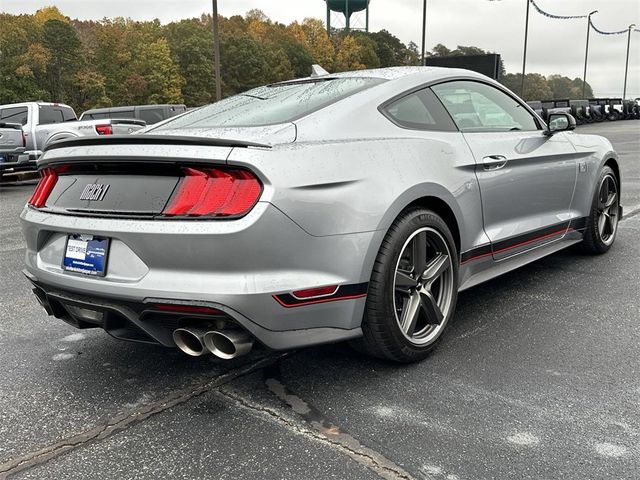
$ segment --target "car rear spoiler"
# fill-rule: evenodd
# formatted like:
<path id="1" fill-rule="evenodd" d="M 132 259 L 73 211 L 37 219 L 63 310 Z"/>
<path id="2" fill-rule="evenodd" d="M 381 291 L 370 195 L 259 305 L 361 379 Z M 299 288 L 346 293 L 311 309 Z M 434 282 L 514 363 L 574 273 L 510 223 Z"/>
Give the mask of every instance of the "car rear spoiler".
<path id="1" fill-rule="evenodd" d="M 156 135 L 143 134 L 139 135 L 114 135 L 95 137 L 82 137 L 62 140 L 49 144 L 43 151 L 48 151 L 56 149 L 83 146 L 118 145 L 148 145 L 152 144 L 169 145 L 192 145 L 213 146 L 247 148 L 249 147 L 266 148 L 271 148 L 270 145 L 238 140 L 184 136 Z"/>

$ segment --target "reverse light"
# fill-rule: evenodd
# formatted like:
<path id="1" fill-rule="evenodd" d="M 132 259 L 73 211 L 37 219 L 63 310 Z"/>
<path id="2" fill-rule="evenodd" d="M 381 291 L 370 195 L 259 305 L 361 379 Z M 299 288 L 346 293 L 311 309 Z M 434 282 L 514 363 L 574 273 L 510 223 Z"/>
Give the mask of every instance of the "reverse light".
<path id="1" fill-rule="evenodd" d="M 111 125 L 107 124 L 102 124 L 104 125 L 97 125 L 96 124 L 95 129 L 98 135 L 111 135 L 113 134 L 113 130 Z"/>
<path id="2" fill-rule="evenodd" d="M 41 171 L 41 178 L 33 194 L 28 202 L 29 205 L 36 208 L 41 208 L 45 206 L 47 200 L 57 181 L 58 176 L 54 170 L 50 168 L 46 168 Z"/>
<path id="3" fill-rule="evenodd" d="M 262 184 L 251 172 L 244 170 L 230 170 L 195 168 L 183 168 L 184 175 L 169 203 L 162 213 L 166 216 L 207 216 L 220 217 L 239 216 L 247 213 L 254 207 L 262 192 Z"/>

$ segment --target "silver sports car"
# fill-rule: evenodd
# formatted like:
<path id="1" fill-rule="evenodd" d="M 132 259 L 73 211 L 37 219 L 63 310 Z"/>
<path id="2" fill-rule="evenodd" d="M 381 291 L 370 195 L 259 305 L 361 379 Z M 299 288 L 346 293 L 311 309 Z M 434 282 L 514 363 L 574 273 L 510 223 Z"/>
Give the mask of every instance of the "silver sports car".
<path id="1" fill-rule="evenodd" d="M 400 362 L 421 360 L 434 348 L 454 314 L 458 292 L 576 243 L 589 253 L 604 253 L 613 245 L 622 211 L 620 204 L 620 172 L 616 155 L 607 139 L 573 132 L 575 120 L 568 114 L 551 114 L 548 125 L 515 95 L 496 82 L 472 71 L 439 68 L 407 67 L 321 75 L 261 87 L 186 114 L 136 136 L 89 138 L 54 143 L 38 161 L 42 179 L 21 215 L 27 246 L 25 272 L 46 312 L 79 328 L 102 328 L 116 338 L 176 347 L 193 356 L 211 353 L 226 360 L 248 352 L 256 341 L 274 350 L 349 340 L 361 351 Z"/>

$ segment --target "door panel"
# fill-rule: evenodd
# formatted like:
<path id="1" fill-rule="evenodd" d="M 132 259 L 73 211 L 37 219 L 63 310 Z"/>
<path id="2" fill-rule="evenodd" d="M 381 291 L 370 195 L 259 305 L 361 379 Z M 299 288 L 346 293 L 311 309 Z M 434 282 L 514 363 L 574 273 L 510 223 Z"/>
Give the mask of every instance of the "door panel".
<path id="1" fill-rule="evenodd" d="M 501 259 L 531 248 L 540 243 L 545 243 L 561 235 L 568 227 L 570 216 L 570 208 L 577 175 L 577 153 L 564 134 L 557 134 L 549 138 L 540 131 L 522 132 L 464 133 L 465 137 L 476 159 L 476 171 L 482 197 L 485 230 L 492 243 L 494 258 Z"/>
<path id="2" fill-rule="evenodd" d="M 577 152 L 565 133 L 559 133 L 551 137 L 544 135 L 541 122 L 522 101 L 501 87 L 481 81 L 449 81 L 432 87 L 462 133 L 474 156 L 482 200 L 483 222 L 486 233 L 490 240 L 493 258 L 499 260 L 560 238 L 567 232 L 570 219 L 570 208 L 577 178 Z"/>

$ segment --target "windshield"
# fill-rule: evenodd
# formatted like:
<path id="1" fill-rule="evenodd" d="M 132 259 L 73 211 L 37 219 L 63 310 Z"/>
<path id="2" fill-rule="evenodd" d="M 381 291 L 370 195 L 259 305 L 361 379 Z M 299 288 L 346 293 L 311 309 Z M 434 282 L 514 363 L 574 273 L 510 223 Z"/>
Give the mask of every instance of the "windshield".
<path id="1" fill-rule="evenodd" d="M 267 125 L 290 122 L 336 102 L 348 96 L 384 82 L 386 80 L 374 78 L 326 78 L 315 80 L 307 80 L 298 82 L 275 84 L 254 89 L 199 109 L 168 122 L 159 127 L 154 131 L 193 128 L 224 127 L 245 127 Z"/>

